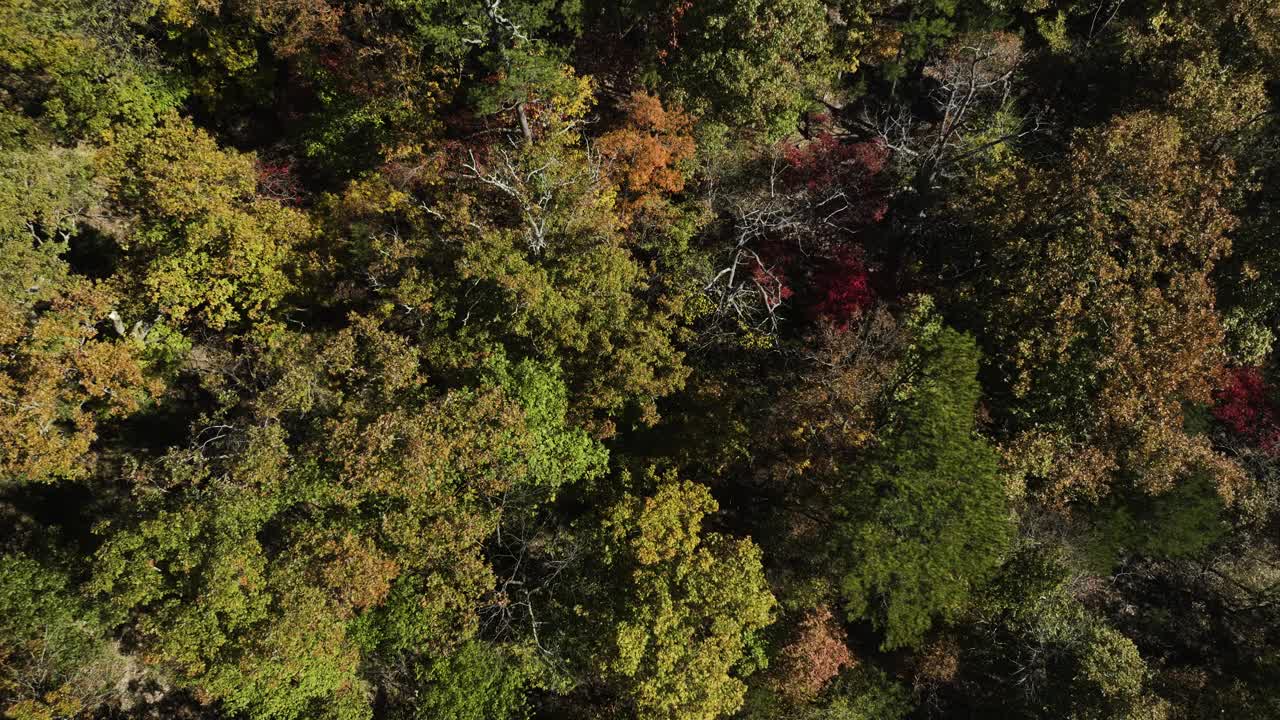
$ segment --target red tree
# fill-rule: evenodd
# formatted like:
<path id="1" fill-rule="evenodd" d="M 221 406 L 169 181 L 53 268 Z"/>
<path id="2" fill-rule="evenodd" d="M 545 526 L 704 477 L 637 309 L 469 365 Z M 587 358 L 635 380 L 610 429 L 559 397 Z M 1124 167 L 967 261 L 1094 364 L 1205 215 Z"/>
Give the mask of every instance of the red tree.
<path id="1" fill-rule="evenodd" d="M 816 203 L 823 206 L 839 203 L 848 205 L 841 218 L 842 225 L 858 225 L 881 221 L 887 211 L 887 197 L 877 178 L 887 168 L 890 151 L 879 141 L 851 143 L 843 142 L 828 130 L 822 130 L 811 142 L 786 148 L 783 153 L 787 167 L 783 178 L 792 190 L 804 190 L 813 195 Z"/>
<path id="2" fill-rule="evenodd" d="M 1214 417 L 1234 433 L 1271 455 L 1280 454 L 1280 429 L 1277 425 L 1277 411 L 1272 398 L 1274 389 L 1265 380 L 1260 368 L 1251 367 L 1229 369 L 1224 385 L 1214 393 L 1216 403 L 1212 410 Z"/>
<path id="3" fill-rule="evenodd" d="M 824 270 L 817 275 L 816 282 L 819 298 L 813 309 L 815 314 L 828 320 L 841 329 L 847 328 L 852 321 L 860 317 L 873 301 L 874 296 L 869 284 L 868 273 L 862 261 L 852 252 L 844 251 Z"/>
<path id="4" fill-rule="evenodd" d="M 284 204 L 297 205 L 301 200 L 301 189 L 297 178 L 294 174 L 291 161 L 285 160 L 277 162 L 265 161 L 261 159 L 257 161 L 258 191 L 261 195 L 277 200 Z"/>

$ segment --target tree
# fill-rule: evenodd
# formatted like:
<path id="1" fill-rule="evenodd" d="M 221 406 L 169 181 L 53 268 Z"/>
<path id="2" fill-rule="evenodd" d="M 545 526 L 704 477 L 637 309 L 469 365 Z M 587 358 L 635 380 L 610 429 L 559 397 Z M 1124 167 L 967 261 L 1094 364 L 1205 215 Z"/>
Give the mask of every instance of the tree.
<path id="1" fill-rule="evenodd" d="M 103 162 L 108 176 L 117 178 L 110 200 L 136 224 L 133 230 L 117 239 L 124 251 L 122 266 L 112 280 L 124 295 L 140 298 L 130 309 L 138 315 L 157 313 L 178 325 L 200 325 L 215 330 L 266 322 L 278 313 L 283 298 L 294 288 L 288 271 L 295 252 L 311 233 L 306 215 L 256 194 L 257 175 L 252 156 L 220 149 L 213 138 L 184 119 L 170 114 L 151 131 L 116 142 Z"/>
<path id="2" fill-rule="evenodd" d="M 76 716 L 97 710 L 100 704 L 112 697 L 116 685 L 126 673 L 126 660 L 110 640 L 99 608 L 79 597 L 63 572 L 42 566 L 31 558 L 20 555 L 2 555 L 0 559 L 0 707 L 9 718 L 37 720 Z"/>
<path id="3" fill-rule="evenodd" d="M 130 617 L 129 625 L 148 654 L 185 684 L 222 701 L 227 708 L 261 718 L 368 717 L 372 690 L 361 668 L 367 655 L 427 654 L 442 662 L 477 631 L 479 610 L 496 583 L 484 549 L 506 515 L 527 512 L 554 497 L 557 488 L 597 475 L 605 455 L 581 430 L 565 427 L 566 395 L 554 372 L 527 361 L 513 366 L 496 358 L 483 381 L 475 387 L 433 392 L 421 374 L 419 354 L 399 335 L 383 330 L 374 319 L 353 317 L 348 327 L 327 337 L 277 334 L 269 350 L 258 349 L 250 368 L 262 388 L 194 431 L 192 445 L 137 468 L 131 479 L 138 502 L 133 516 L 99 528 L 105 539 L 97 554 L 93 590 Z"/>
<path id="4" fill-rule="evenodd" d="M 703 518 L 718 508 L 704 486 L 667 477 L 650 498 L 626 497 L 607 511 L 594 539 L 601 551 L 590 572 L 601 585 L 590 601 L 576 608 L 582 628 L 583 656 L 592 672 L 608 680 L 640 719 L 711 720 L 739 709 L 746 688 L 740 677 L 751 670 L 757 633 L 770 623 L 774 600 L 762 577 L 760 549 L 749 541 L 701 531 Z"/>
<path id="5" fill-rule="evenodd" d="M 878 117 L 863 116 L 863 124 L 873 129 L 887 148 L 893 151 L 895 161 L 917 192 L 930 196 L 938 185 L 962 173 L 965 167 L 1002 152 L 1008 144 L 1037 132 L 1042 120 L 1035 114 L 1024 117 L 1017 106 L 1015 75 L 1023 58 L 1020 38 L 1006 32 L 967 34 L 956 38 L 926 65 L 923 74 L 932 86 L 927 97 L 931 107 L 926 120 L 919 119 L 908 104 L 879 110 Z"/>
<path id="6" fill-rule="evenodd" d="M 148 369 L 144 344 L 122 332 L 101 331 L 118 302 L 102 285 L 72 273 L 64 257 L 88 215 L 97 211 L 103 195 L 93 175 L 89 150 L 51 148 L 5 153 L 2 161 L 6 170 L 0 184 L 0 404 L 5 409 L 0 418 L 0 485 L 85 478 L 94 469 L 93 452 L 99 422 L 134 414 L 162 390 Z"/>
<path id="7" fill-rule="evenodd" d="M 794 143 L 789 141 L 751 152 L 749 159 L 731 176 L 718 180 L 712 207 L 720 213 L 724 222 L 711 227 L 724 233 L 714 250 L 712 274 L 704 281 L 705 291 L 716 304 L 715 318 L 734 328 L 744 344 L 775 341 L 787 312 L 801 298 L 811 301 L 813 314 L 830 314 L 837 324 L 845 323 L 871 303 L 871 292 L 856 279 L 862 273 L 862 253 L 855 240 L 886 216 L 884 171 L 890 153 L 880 142 L 849 142 L 836 136 L 829 128 L 819 131 L 812 140 Z M 802 279 L 811 279 L 819 298 L 803 292 Z M 830 303 L 822 302 L 829 291 L 833 296 Z"/>
<path id="8" fill-rule="evenodd" d="M 571 378 L 575 392 L 588 408 L 617 412 L 627 400 L 638 401 L 651 421 L 654 416 L 653 399 L 679 387 L 685 374 L 678 351 L 670 344 L 675 320 L 665 309 L 640 302 L 645 284 L 633 254 L 623 243 L 611 193 L 593 159 L 579 150 L 553 142 L 524 148 L 514 157 L 503 158 L 504 151 L 496 147 L 495 168 L 472 165 L 476 194 L 464 197 L 469 207 L 488 215 L 477 230 L 458 228 L 469 236 L 459 267 L 463 280 L 480 281 L 491 293 L 492 302 L 515 310 L 510 320 L 493 329 L 520 342 L 547 347 L 546 359 L 559 358 Z"/>
<path id="9" fill-rule="evenodd" d="M 373 6 L 348 0 L 166 0 L 160 26 L 173 40 L 172 53 L 185 65 L 204 109 L 232 134 L 253 136 L 257 129 L 236 124 L 234 117 L 265 110 L 281 122 L 292 145 L 329 179 L 346 180 L 440 140 L 447 120 L 468 122 L 470 114 L 522 113 L 531 87 L 559 80 L 567 52 L 558 42 L 574 37 L 581 30 L 580 3 L 548 0 L 442 2 L 398 0 Z M 289 83 L 291 92 L 280 92 L 283 83 Z"/>
<path id="10" fill-rule="evenodd" d="M 81 140 L 100 141 L 118 127 L 146 127 L 177 105 L 186 93 L 149 58 L 138 27 L 146 18 L 135 12 L 90 2 L 62 2 L 52 5 L 26 0 L 13 0 L 0 6 L 0 86 L 3 90 L 4 136 L 24 126 L 37 137 L 44 132 L 69 145 Z M 29 121 L 18 121 L 11 113 L 30 116 Z M 13 138 L 5 136 L 0 145 L 7 145 Z"/>
<path id="11" fill-rule="evenodd" d="M 814 698 L 844 669 L 858 664 L 847 647 L 845 631 L 836 621 L 830 608 L 824 605 L 808 612 L 797 625 L 792 638 L 781 650 L 782 667 L 777 682 L 779 692 L 797 702 Z"/>
<path id="12" fill-rule="evenodd" d="M 1102 566 L 1107 568 L 1125 554 L 1163 558 L 1190 558 L 1203 555 L 1213 544 L 1227 534 L 1229 527 L 1223 520 L 1224 505 L 1210 478 L 1202 474 L 1184 479 L 1174 489 L 1155 497 L 1126 497 L 1126 493 L 1118 493 L 1093 513 L 1094 535 L 1090 552 Z"/>
<path id="13" fill-rule="evenodd" d="M 694 113 L 727 125 L 757 129 L 775 139 L 794 129 L 801 113 L 832 83 L 840 71 L 856 67 L 856 59 L 836 57 L 828 8 L 817 0 L 719 0 L 686 5 L 676 4 L 666 11 L 673 14 L 673 30 L 664 47 L 658 43 L 650 50 L 663 59 L 660 66 L 664 79 L 675 89 L 675 98 Z M 855 24 L 864 18 L 856 15 L 844 19 Z"/>
<path id="14" fill-rule="evenodd" d="M 420 719 L 459 720 L 512 720 L 527 717 L 527 707 L 522 687 L 527 679 L 517 658 L 505 657 L 501 651 L 486 643 L 472 640 L 450 655 L 422 662 L 416 666 L 411 693 L 413 697 L 400 717 Z"/>
<path id="15" fill-rule="evenodd" d="M 1105 127 L 1079 136 L 1065 165 L 1054 168 L 1022 168 L 1002 173 L 975 211 L 984 217 L 978 225 L 990 240 L 990 262 L 1003 271 L 983 281 L 979 290 L 986 323 L 983 335 L 1003 384 L 1012 396 L 1005 410 L 1015 428 L 1026 432 L 1017 451 L 1025 456 L 1048 453 L 1050 470 L 1036 492 L 1056 503 L 1097 500 L 1116 482 L 1132 483 L 1153 494 L 1164 491 L 1197 467 L 1213 472 L 1225 498 L 1240 481 L 1239 472 L 1212 451 L 1206 439 L 1184 431 L 1184 403 L 1207 403 L 1222 359 L 1222 335 L 1208 274 L 1230 246 L 1226 233 L 1236 224 L 1223 202 L 1231 177 L 1229 164 L 1201 155 L 1175 118 L 1145 112 L 1117 118 Z"/>
<path id="16" fill-rule="evenodd" d="M 12 310 L 0 324 L 0 347 L 6 351 L 0 365 L 0 403 L 8 409 L 0 420 L 0 484 L 49 481 L 85 478 L 94 468 L 93 448 L 99 422 L 135 413 L 162 389 L 146 370 L 141 346 L 131 338 L 101 337 L 95 326 L 107 320 L 113 301 L 90 282 L 76 278 L 54 296 L 42 312 L 30 312 L 0 300 L 0 308 Z"/>
<path id="17" fill-rule="evenodd" d="M 882 646 L 887 649 L 917 644 L 938 616 L 951 617 L 963 607 L 971 590 L 994 570 L 1012 532 L 994 450 L 982 439 L 974 436 L 974 416 L 980 392 L 976 377 L 979 355 L 973 340 L 946 327 L 922 343 L 909 398 L 898 412 L 896 426 L 861 467 L 851 468 L 848 484 L 840 500 L 832 552 L 841 570 L 840 590 L 851 617 L 868 617 L 886 634 Z"/>
<path id="18" fill-rule="evenodd" d="M 577 129 L 589 101 L 589 81 L 577 79 L 575 96 L 538 97 L 528 103 L 533 141 L 525 143 L 520 130 L 493 144 L 459 148 L 420 168 L 422 177 L 410 185 L 398 185 L 393 177 L 381 176 L 352 184 L 343 198 L 335 200 L 334 219 L 359 231 L 354 238 L 331 245 L 327 263 L 362 304 L 391 303 L 406 331 L 417 335 L 429 363 L 438 373 L 466 373 L 493 352 L 559 365 L 570 389 L 571 413 L 603 437 L 614 433 L 619 415 L 632 422 L 656 422 L 656 400 L 680 388 L 687 374 L 677 342 L 684 326 L 686 288 L 678 294 L 650 284 L 633 238 L 625 234 L 615 187 Z"/>
<path id="19" fill-rule="evenodd" d="M 596 143 L 605 164 L 605 169 L 624 195 L 623 212 L 632 218 L 662 215 L 670 195 L 681 192 L 685 188 L 686 173 L 695 151 L 691 117 L 678 108 L 666 109 L 658 97 L 638 91 L 622 102 L 621 110 L 626 113 L 622 126 L 603 134 Z"/>
<path id="20" fill-rule="evenodd" d="M 891 678 L 882 671 L 868 664 L 860 664 L 844 671 L 834 679 L 817 699 L 810 703 L 798 704 L 779 695 L 761 693 L 758 688 L 749 698 L 742 715 L 750 720 L 766 720 L 779 717 L 793 717 L 802 720 L 901 720 L 911 714 L 916 706 L 909 688 Z"/>
<path id="21" fill-rule="evenodd" d="M 1014 552 L 993 580 L 975 599 L 964 651 L 968 662 L 962 666 L 961 684 L 971 690 L 964 702 L 974 702 L 980 711 L 988 708 L 1015 717 L 1038 718 L 1050 714 L 1080 720 L 1109 718 L 1144 719 L 1167 717 L 1169 705 L 1154 692 L 1152 671 L 1132 640 L 1078 600 L 1071 570 L 1058 549 L 1028 543 Z"/>

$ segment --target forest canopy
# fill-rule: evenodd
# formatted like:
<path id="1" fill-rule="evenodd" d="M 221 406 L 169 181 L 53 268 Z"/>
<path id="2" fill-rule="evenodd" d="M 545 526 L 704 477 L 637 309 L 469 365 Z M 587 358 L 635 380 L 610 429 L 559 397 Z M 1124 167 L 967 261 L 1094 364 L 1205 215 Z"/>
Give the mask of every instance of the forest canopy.
<path id="1" fill-rule="evenodd" d="M 1280 717 L 1280 66 L 1280 3 L 1255 0 L 0 0 L 0 716 L 14 720 L 599 720 L 927 720 L 933 718 L 1192 720 Z"/>

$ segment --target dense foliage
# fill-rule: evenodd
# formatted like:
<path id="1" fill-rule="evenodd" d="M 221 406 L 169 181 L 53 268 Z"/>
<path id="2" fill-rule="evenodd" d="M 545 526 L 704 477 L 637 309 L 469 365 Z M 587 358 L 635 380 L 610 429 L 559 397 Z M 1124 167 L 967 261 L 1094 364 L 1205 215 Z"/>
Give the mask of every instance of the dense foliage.
<path id="1" fill-rule="evenodd" d="M 499 720 L 634 718 L 641 720 L 894 720 L 961 717 L 1169 720 L 1280 716 L 1280 245 L 1280 3 L 1236 0 L 0 0 L 0 716 L 20 720 L 159 718 Z"/>

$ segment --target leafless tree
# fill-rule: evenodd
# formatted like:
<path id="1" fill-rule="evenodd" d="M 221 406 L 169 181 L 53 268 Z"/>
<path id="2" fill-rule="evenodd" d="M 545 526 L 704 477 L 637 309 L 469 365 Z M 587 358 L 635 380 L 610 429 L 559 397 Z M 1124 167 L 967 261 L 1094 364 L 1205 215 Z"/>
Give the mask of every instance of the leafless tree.
<path id="1" fill-rule="evenodd" d="M 784 181 L 784 161 L 775 148 L 767 159 L 767 181 L 758 189 L 736 192 L 719 192 L 716 197 L 721 214 L 730 218 L 732 240 L 705 285 L 704 290 L 715 302 L 719 314 L 755 331 L 768 335 L 776 334 L 784 302 L 789 293 L 785 274 L 764 248 L 772 246 L 794 247 L 800 254 L 807 254 L 851 232 L 845 220 L 854 209 L 854 201 L 840 185 L 816 190 L 805 186 L 793 187 Z"/>
<path id="2" fill-rule="evenodd" d="M 905 105 L 865 110 L 861 122 L 881 139 L 893 152 L 897 163 L 910 167 L 917 189 L 930 190 L 941 180 L 951 177 L 966 161 L 1041 130 L 1044 123 L 1043 114 L 1037 111 L 1022 115 L 1011 123 L 999 116 L 1011 109 L 1014 100 L 1016 72 L 1024 58 L 1019 39 L 1007 32 L 961 38 L 925 69 L 925 77 L 936 83 L 929 96 L 935 110 L 933 119 L 920 119 Z"/>
<path id="3" fill-rule="evenodd" d="M 548 623 L 544 606 L 562 575 L 579 560 L 580 548 L 575 537 L 548 523 L 546 518 L 529 509 L 531 499 L 514 497 L 509 492 L 493 501 L 500 518 L 492 544 L 490 557 L 498 577 L 497 585 L 480 612 L 482 620 L 481 631 L 488 637 L 499 639 L 525 637 L 548 660 L 554 662 L 559 656 L 554 637 L 542 630 Z"/>
<path id="4" fill-rule="evenodd" d="M 490 150 L 488 162 L 481 162 L 473 151 L 468 151 L 468 158 L 462 164 L 463 177 L 482 183 L 509 199 L 521 218 L 528 247 L 535 254 L 541 253 L 547 246 L 552 224 L 560 209 L 559 201 L 563 190 L 584 181 L 592 185 L 603 182 L 602 164 L 598 154 L 587 147 L 587 177 L 583 178 L 560 166 L 560 161 L 556 155 L 550 154 L 539 164 L 531 166 L 518 157 L 520 149 L 496 145 Z"/>

